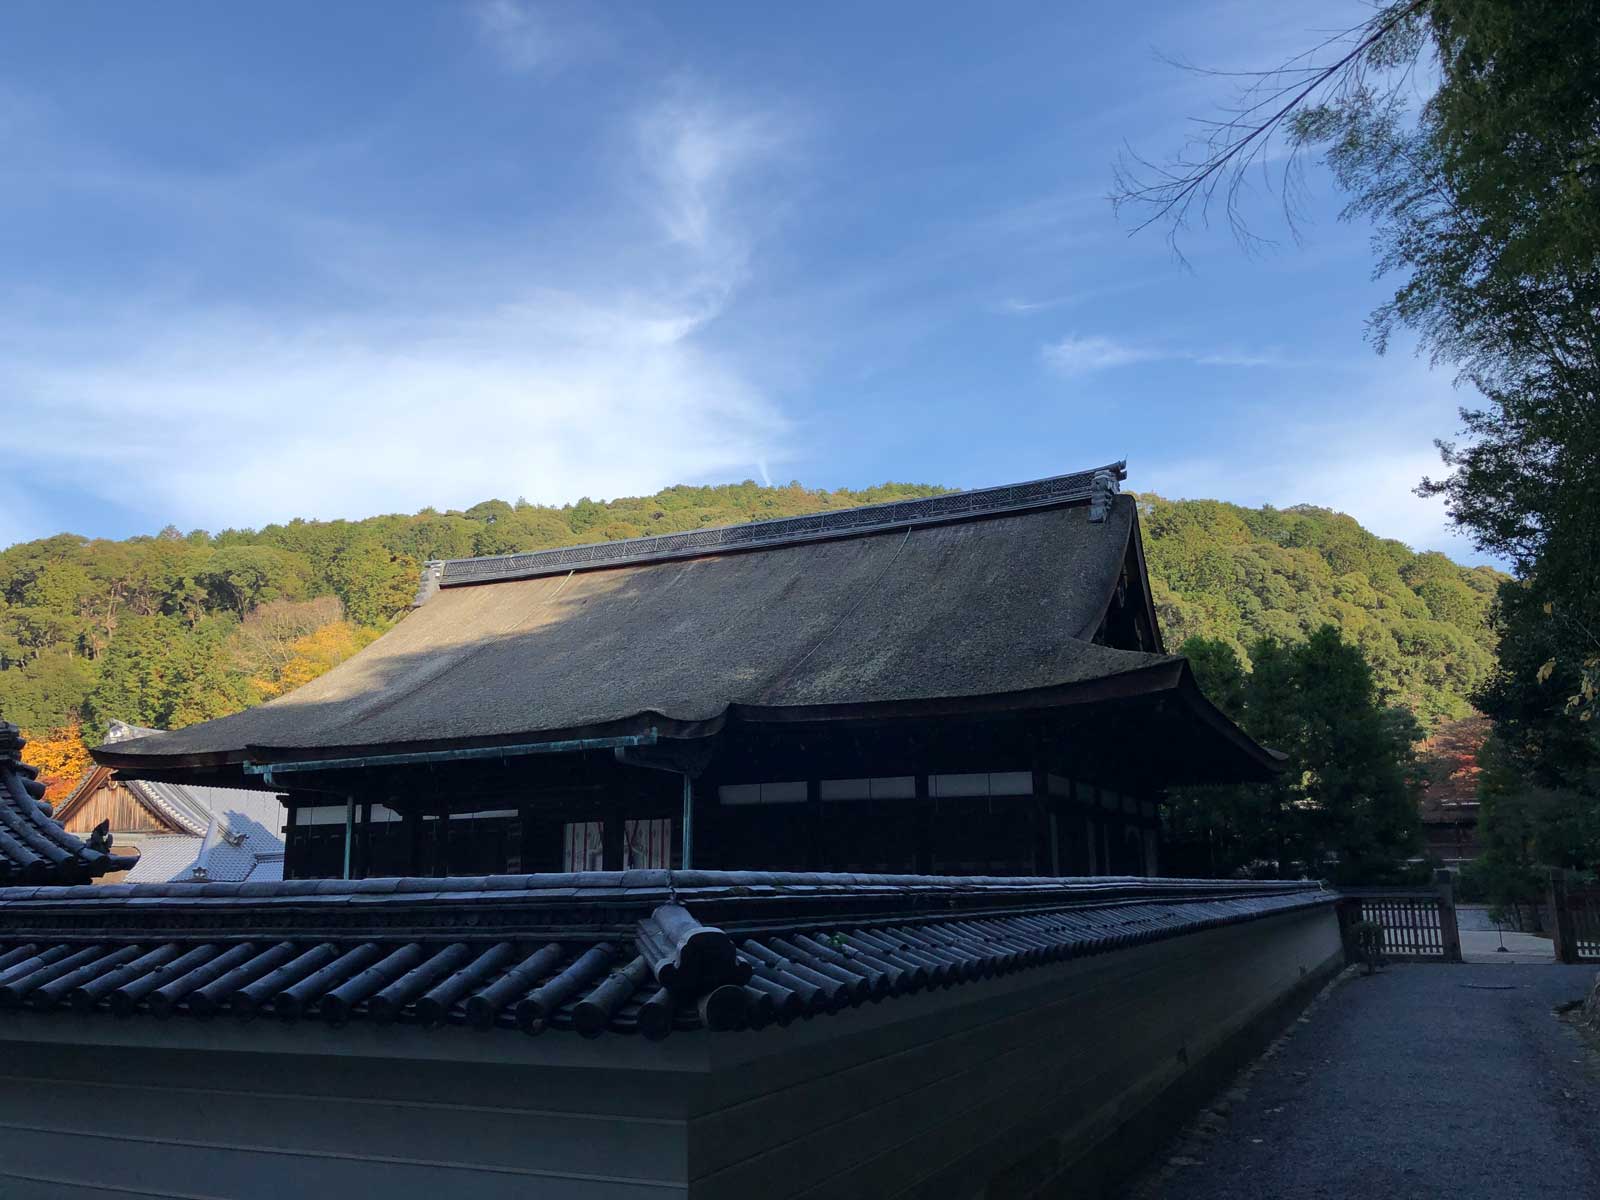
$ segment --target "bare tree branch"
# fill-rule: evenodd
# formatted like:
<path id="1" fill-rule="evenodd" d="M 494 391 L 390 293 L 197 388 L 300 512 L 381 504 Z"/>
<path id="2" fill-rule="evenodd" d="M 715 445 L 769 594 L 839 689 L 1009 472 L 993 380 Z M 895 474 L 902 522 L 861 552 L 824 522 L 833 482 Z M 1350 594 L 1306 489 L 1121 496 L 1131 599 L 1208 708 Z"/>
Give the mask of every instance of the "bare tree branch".
<path id="1" fill-rule="evenodd" d="M 1176 240 L 1197 215 L 1206 224 L 1220 195 L 1231 231 L 1247 247 L 1266 243 L 1246 226 L 1239 202 L 1252 167 L 1260 166 L 1267 188 L 1272 189 L 1270 145 L 1288 121 L 1321 101 L 1364 86 L 1365 74 L 1389 37 L 1430 5 L 1434 0 L 1407 0 L 1385 6 L 1364 22 L 1333 34 L 1272 70 L 1228 71 L 1195 67 L 1167 58 L 1173 65 L 1202 76 L 1251 80 L 1222 117 L 1193 119 L 1203 132 L 1172 160 L 1159 164 L 1126 147 L 1116 167 L 1112 203 L 1119 213 L 1130 207 L 1146 212 L 1129 236 L 1158 223 L 1168 223 L 1168 241 L 1182 258 Z M 1281 184 L 1285 219 L 1293 233 L 1304 182 L 1299 143 L 1295 142 L 1284 164 Z M 1335 47 L 1340 51 L 1330 62 L 1317 61 Z"/>

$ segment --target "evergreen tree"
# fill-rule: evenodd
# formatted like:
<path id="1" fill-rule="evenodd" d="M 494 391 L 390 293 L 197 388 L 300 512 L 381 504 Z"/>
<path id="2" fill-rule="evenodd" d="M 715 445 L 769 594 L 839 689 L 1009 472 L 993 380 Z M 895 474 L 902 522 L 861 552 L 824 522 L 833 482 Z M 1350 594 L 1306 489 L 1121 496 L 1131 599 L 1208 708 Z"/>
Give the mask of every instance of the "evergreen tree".
<path id="1" fill-rule="evenodd" d="M 1342 882 L 1378 882 L 1399 879 L 1419 845 L 1418 776 L 1413 746 L 1420 732 L 1408 711 L 1383 706 L 1377 698 L 1371 671 L 1360 648 L 1341 639 L 1337 630 L 1327 625 L 1296 646 L 1264 641 L 1252 648 L 1253 669 L 1246 673 L 1225 645 L 1195 641 L 1184 644 L 1211 695 L 1234 712 L 1254 738 L 1289 755 L 1284 771 L 1269 784 L 1181 790 L 1174 795 L 1169 813 L 1174 860 L 1182 869 L 1217 875 L 1245 873 L 1333 879 Z"/>

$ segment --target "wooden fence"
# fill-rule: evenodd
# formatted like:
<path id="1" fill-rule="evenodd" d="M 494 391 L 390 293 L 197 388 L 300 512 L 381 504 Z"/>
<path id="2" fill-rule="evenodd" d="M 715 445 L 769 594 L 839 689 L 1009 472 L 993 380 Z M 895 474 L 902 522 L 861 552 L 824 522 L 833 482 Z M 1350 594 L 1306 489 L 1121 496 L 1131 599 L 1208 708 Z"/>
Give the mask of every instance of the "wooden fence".
<path id="1" fill-rule="evenodd" d="M 1572 886 L 1563 871 L 1551 871 L 1549 903 L 1552 916 L 1554 948 L 1556 960 L 1565 963 L 1600 962 L 1600 888 Z"/>
<path id="2" fill-rule="evenodd" d="M 1357 922 L 1374 921 L 1383 928 L 1383 958 L 1390 961 L 1462 962 L 1462 957 L 1452 888 L 1447 882 L 1432 888 L 1375 888 L 1342 890 L 1338 908 L 1347 954 L 1351 962 L 1358 958 L 1352 931 Z"/>

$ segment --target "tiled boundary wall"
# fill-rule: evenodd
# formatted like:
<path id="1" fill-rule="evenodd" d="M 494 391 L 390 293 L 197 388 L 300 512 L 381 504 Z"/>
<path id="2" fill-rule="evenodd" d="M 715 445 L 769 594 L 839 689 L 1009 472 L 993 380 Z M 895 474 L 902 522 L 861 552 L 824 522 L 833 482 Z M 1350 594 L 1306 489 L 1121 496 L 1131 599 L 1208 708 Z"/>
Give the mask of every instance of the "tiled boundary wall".
<path id="1" fill-rule="evenodd" d="M 719 1042 L 688 1127 L 692 1195 L 705 1200 L 755 1196 L 1097 1196 L 1144 1162 L 1182 1120 L 1281 1028 L 1345 961 L 1332 905 L 1061 964 L 989 984 L 982 996 L 947 991 L 846 1015 L 853 1019 Z"/>
<path id="2" fill-rule="evenodd" d="M 667 1197 L 1096 1196 L 1134 1169 L 1343 963 L 1334 897 L 1307 890 L 1305 905 L 1161 936 L 1140 935 L 1054 960 L 749 1031 L 683 1028 L 662 1041 L 612 1034 L 591 1040 L 553 1029 L 538 1037 L 450 1025 L 285 1023 L 273 1017 L 169 1020 L 65 1010 L 0 1012 L 0 1195 L 19 1200 L 113 1195 L 280 1199 L 286 1194 L 468 1200 Z M 768 909 L 758 936 L 782 938 Z M 1124 901 L 1068 906 L 1106 912 Z M 716 914 L 731 929 L 732 901 Z"/>

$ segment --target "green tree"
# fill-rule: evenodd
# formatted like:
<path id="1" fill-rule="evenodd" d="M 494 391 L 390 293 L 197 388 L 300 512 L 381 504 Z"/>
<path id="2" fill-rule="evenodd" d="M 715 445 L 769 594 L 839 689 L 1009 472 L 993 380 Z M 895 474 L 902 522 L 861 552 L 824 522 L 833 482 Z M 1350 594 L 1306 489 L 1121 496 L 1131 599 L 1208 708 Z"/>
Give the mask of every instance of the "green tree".
<path id="1" fill-rule="evenodd" d="M 416 595 L 420 576 L 420 564 L 408 555 L 391 552 L 375 539 L 364 539 L 343 549 L 328 566 L 329 577 L 351 620 L 360 626 L 383 627 L 406 610 Z"/>
<path id="2" fill-rule="evenodd" d="M 1225 713 L 1237 721 L 1243 717 L 1247 701 L 1247 678 L 1239 655 L 1230 643 L 1219 639 L 1209 639 L 1196 636 L 1183 642 L 1179 652 L 1187 658 L 1202 691 Z"/>
<path id="3" fill-rule="evenodd" d="M 0 717 L 25 728 L 49 730 L 69 725 L 81 712 L 84 699 L 96 679 L 96 666 L 86 659 L 60 651 L 50 651 L 39 655 L 22 668 L 0 670 Z"/>
<path id="4" fill-rule="evenodd" d="M 1253 669 L 1246 674 L 1229 648 L 1219 643 L 1190 642 L 1199 680 L 1225 709 L 1235 712 L 1252 736 L 1290 756 L 1282 774 L 1269 784 L 1185 790 L 1173 796 L 1170 825 L 1176 860 L 1185 867 L 1222 875 L 1241 872 L 1330 877 L 1343 882 L 1374 882 L 1400 878 L 1419 843 L 1418 774 L 1413 747 L 1421 732 L 1409 712 L 1380 704 L 1367 662 L 1359 648 L 1343 640 L 1333 626 L 1324 626 L 1297 646 L 1263 641 L 1252 648 Z"/>
<path id="5" fill-rule="evenodd" d="M 1495 733 L 1480 786 L 1480 831 L 1492 868 L 1514 882 L 1525 882 L 1516 872 L 1552 866 L 1584 870 L 1600 870 L 1600 749 L 1593 723 L 1575 719 L 1567 697 L 1581 686 L 1582 666 L 1559 653 L 1563 632 L 1545 615 L 1537 587 L 1509 582 L 1501 591 L 1495 619 L 1500 633 L 1500 667 L 1476 696 L 1477 702 L 1494 723 Z"/>
<path id="6" fill-rule="evenodd" d="M 210 595 L 215 606 L 225 608 L 242 617 L 257 605 L 277 599 L 297 600 L 304 597 L 308 589 L 308 570 L 300 556 L 267 546 L 234 544 L 216 552 L 196 575 L 196 580 Z"/>
<path id="7" fill-rule="evenodd" d="M 1309 506 L 1253 510 L 1214 501 L 1171 501 L 1145 494 L 1139 501 L 1155 606 L 1169 644 L 1195 638 L 1226 643 L 1248 668 L 1251 646 L 1260 641 L 1300 643 L 1324 624 L 1332 624 L 1365 652 L 1381 700 L 1410 708 L 1425 723 L 1468 715 L 1471 693 L 1487 679 L 1494 664 L 1494 638 L 1487 619 L 1495 587 L 1505 577 L 1489 569 L 1465 569 L 1436 554 L 1418 554 L 1398 543 L 1375 537 L 1346 516 Z"/>

